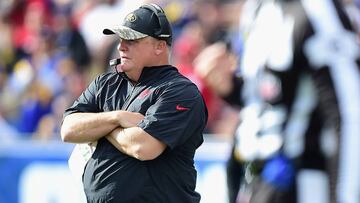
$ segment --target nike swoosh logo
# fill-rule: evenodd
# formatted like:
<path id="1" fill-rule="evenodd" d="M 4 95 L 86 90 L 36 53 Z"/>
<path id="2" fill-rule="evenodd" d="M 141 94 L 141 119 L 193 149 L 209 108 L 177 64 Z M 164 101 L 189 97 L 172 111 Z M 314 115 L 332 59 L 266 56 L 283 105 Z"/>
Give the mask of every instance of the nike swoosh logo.
<path id="1" fill-rule="evenodd" d="M 176 107 L 176 110 L 182 111 L 189 110 L 189 108 L 183 107 L 178 104 Z"/>

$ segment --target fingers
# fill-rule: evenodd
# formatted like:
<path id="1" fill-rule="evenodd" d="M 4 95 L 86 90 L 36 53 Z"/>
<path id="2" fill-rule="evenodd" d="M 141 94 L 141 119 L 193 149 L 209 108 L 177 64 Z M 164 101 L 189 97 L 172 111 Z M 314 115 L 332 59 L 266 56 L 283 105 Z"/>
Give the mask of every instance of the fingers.
<path id="1" fill-rule="evenodd" d="M 135 127 L 140 122 L 144 119 L 144 115 L 141 114 L 137 112 L 132 112 L 124 111 L 120 110 L 122 111 L 117 111 L 118 115 L 118 117 L 119 125 L 124 128 Z"/>

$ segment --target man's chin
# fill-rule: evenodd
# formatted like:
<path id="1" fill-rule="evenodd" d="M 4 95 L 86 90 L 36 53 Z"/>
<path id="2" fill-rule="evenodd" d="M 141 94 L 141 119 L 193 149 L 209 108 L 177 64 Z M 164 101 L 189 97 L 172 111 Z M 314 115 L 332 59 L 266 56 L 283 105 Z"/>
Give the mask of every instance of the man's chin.
<path id="1" fill-rule="evenodd" d="M 132 69 L 130 65 L 125 63 L 126 64 L 121 64 L 119 67 L 119 69 L 123 72 L 128 72 L 132 70 Z"/>

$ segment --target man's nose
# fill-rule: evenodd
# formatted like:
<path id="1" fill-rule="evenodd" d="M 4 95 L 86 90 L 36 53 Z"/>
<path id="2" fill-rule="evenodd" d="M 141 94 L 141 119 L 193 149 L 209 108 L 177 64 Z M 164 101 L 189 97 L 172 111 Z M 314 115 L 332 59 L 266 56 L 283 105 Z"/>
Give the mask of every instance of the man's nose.
<path id="1" fill-rule="evenodd" d="M 120 51 L 124 51 L 127 50 L 127 46 L 125 42 L 123 41 L 121 41 L 118 46 L 118 50 Z"/>

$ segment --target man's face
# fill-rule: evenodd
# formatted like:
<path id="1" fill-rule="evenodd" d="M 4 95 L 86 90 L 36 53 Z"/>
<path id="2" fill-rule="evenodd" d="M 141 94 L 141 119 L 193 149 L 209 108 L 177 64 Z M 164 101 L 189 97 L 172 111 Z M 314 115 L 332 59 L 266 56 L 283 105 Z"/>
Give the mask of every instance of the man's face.
<path id="1" fill-rule="evenodd" d="M 137 72 L 142 71 L 143 67 L 147 66 L 151 66 L 151 64 L 153 59 L 155 47 L 155 40 L 150 37 L 146 37 L 141 39 L 135 40 L 121 40 L 121 41 L 118 48 L 121 60 L 121 63 L 120 68 L 123 72 L 131 74 L 133 72 Z"/>

